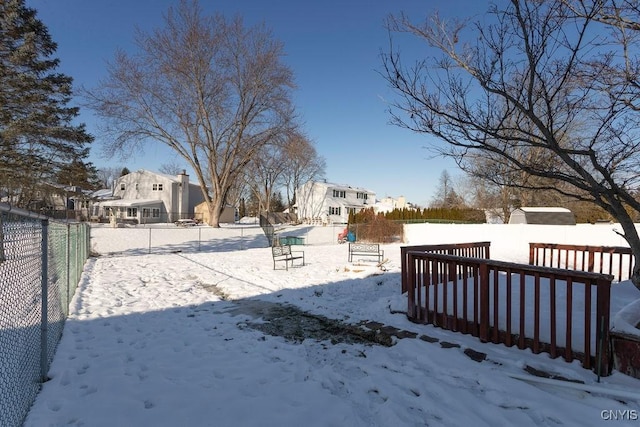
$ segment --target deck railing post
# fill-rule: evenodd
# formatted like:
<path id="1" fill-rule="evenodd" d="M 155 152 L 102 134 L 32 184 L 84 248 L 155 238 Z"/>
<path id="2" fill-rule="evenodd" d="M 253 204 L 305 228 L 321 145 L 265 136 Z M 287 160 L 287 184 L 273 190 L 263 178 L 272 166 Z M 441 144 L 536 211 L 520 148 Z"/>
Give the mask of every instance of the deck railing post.
<path id="1" fill-rule="evenodd" d="M 479 333 L 479 337 L 482 342 L 488 342 L 489 332 L 489 272 L 487 264 L 483 262 L 479 265 L 480 295 L 480 305 L 479 312 L 480 318 Z"/>
<path id="2" fill-rule="evenodd" d="M 409 273 L 409 263 L 407 257 L 407 247 L 401 247 L 401 260 L 402 264 L 401 273 L 401 292 L 403 293 L 408 291 L 408 285 L 407 276 Z"/>
<path id="3" fill-rule="evenodd" d="M 588 264 L 587 271 L 590 272 L 594 272 L 594 263 L 595 265 L 594 257 L 595 255 L 592 249 L 590 248 L 588 248 Z"/>
<path id="4" fill-rule="evenodd" d="M 529 265 L 534 265 L 534 260 L 535 245 L 537 244 L 533 243 L 529 243 Z"/>
<path id="5" fill-rule="evenodd" d="M 402 274 L 403 286 L 403 292 L 407 291 L 407 304 L 408 302 L 407 313 L 411 319 L 416 319 L 415 293 L 416 283 L 416 278 L 415 259 L 413 255 L 406 252 L 403 247 L 402 250 L 404 253 L 402 258 L 406 268 L 405 272 Z"/>
<path id="6" fill-rule="evenodd" d="M 596 339 L 596 356 L 597 370 L 599 375 L 607 376 L 611 373 L 610 354 L 610 295 L 611 281 L 603 279 L 597 279 L 597 297 L 596 318 L 597 322 Z"/>

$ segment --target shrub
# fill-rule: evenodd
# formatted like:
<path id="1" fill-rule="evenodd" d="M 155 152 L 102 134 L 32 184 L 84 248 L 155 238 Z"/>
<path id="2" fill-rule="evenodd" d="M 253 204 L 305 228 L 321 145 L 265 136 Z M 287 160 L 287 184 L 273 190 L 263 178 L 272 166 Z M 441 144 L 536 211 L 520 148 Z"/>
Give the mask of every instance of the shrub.
<path id="1" fill-rule="evenodd" d="M 357 240 L 366 241 L 377 243 L 389 243 L 403 240 L 403 225 L 399 223 L 390 220 L 381 214 L 376 215 L 371 208 L 360 211 L 352 217 L 355 223 L 350 225 L 349 229 L 356 234 Z"/>

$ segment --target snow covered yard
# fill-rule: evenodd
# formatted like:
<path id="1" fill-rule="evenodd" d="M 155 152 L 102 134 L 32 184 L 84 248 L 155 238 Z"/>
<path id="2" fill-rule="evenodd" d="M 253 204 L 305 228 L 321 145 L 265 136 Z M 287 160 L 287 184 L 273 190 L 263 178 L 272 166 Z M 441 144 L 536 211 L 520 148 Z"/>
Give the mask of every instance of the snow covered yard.
<path id="1" fill-rule="evenodd" d="M 306 266 L 274 271 L 269 247 L 258 229 L 253 233 L 202 228 L 211 235 L 197 252 L 192 235 L 164 252 L 147 254 L 140 236 L 126 254 L 92 258 L 87 265 L 49 375 L 24 426 L 141 426 L 255 426 L 260 425 L 305 426 L 472 425 L 485 426 L 538 425 L 601 425 L 612 416 L 632 422 L 640 409 L 640 381 L 617 373 L 597 383 L 595 374 L 575 364 L 499 345 L 480 343 L 476 338 L 412 323 L 405 318 L 406 298 L 400 295 L 400 244 L 383 246 L 389 261 L 384 272 L 370 262 L 347 263 L 347 246 L 330 243 L 304 246 Z M 353 325 L 370 320 L 416 334 L 417 338 L 395 338 L 392 346 L 306 337 L 304 331 L 286 338 L 259 326 L 269 323 L 267 310 L 285 305 Z M 559 243 L 558 237 L 584 238 L 586 232 L 553 228 L 548 231 L 521 227 L 410 226 L 406 238 L 412 244 L 491 240 L 493 258 L 520 262 L 522 240 L 532 239 Z M 576 380 L 604 391 L 597 393 L 527 382 L 509 377 L 535 369 Z M 125 229 L 101 229 L 93 234 L 93 249 L 123 246 Z M 609 244 L 611 229 L 592 225 L 591 244 Z M 304 230 L 305 235 L 320 242 L 317 233 L 330 233 L 334 230 Z M 486 353 L 486 360 L 479 363 L 466 354 Z M 621 390 L 615 397 L 610 389 Z"/>

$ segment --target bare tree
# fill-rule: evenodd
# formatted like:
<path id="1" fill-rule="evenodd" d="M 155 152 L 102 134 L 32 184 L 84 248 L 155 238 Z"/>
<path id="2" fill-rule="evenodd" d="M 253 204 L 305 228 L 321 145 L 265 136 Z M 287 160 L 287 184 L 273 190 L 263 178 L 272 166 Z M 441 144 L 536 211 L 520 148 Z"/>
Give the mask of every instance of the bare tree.
<path id="1" fill-rule="evenodd" d="M 324 158 L 318 154 L 311 140 L 304 134 L 297 132 L 293 132 L 286 138 L 283 149 L 284 159 L 286 167 L 282 174 L 282 178 L 286 191 L 287 203 L 290 208 L 295 203 L 295 192 L 301 185 L 309 181 L 323 178 L 325 174 L 326 162 Z"/>
<path id="2" fill-rule="evenodd" d="M 121 176 L 121 172 L 123 169 L 122 165 L 118 167 L 102 167 L 97 170 L 97 175 L 103 188 L 110 188 L 117 178 Z"/>
<path id="3" fill-rule="evenodd" d="M 253 199 L 257 202 L 257 208 L 258 212 L 271 211 L 271 204 L 272 198 L 275 192 L 282 184 L 282 176 L 286 166 L 283 160 L 283 155 L 282 145 L 270 145 L 265 147 L 260 151 L 260 155 L 256 156 L 247 169 L 245 175 L 245 181 Z"/>
<path id="4" fill-rule="evenodd" d="M 161 173 L 169 175 L 177 175 L 184 171 L 184 166 L 176 160 L 173 160 L 167 163 L 163 163 L 158 169 Z"/>
<path id="5" fill-rule="evenodd" d="M 310 140 L 298 130 L 294 130 L 283 136 L 279 143 L 270 145 L 262 149 L 260 155 L 255 158 L 247 169 L 245 176 L 248 188 L 251 190 L 252 198 L 256 200 L 260 211 L 272 211 L 272 198 L 284 187 L 287 199 L 286 203 L 289 208 L 294 202 L 295 190 L 304 182 L 324 176 L 325 161 L 317 152 Z"/>
<path id="6" fill-rule="evenodd" d="M 383 74 L 399 96 L 391 107 L 392 121 L 401 127 L 436 136 L 447 143 L 437 150 L 462 162 L 468 154 L 487 155 L 499 159 L 507 177 L 522 172 L 544 179 L 527 184 L 531 188 L 555 191 L 570 197 L 591 201 L 601 207 L 619 222 L 636 259 L 640 259 L 640 240 L 630 213 L 640 212 L 640 203 L 632 195 L 639 185 L 640 141 L 640 117 L 635 110 L 640 92 L 632 83 L 640 80 L 637 51 L 628 49 L 626 41 L 636 39 L 625 26 L 614 27 L 598 22 L 606 2 L 580 2 L 583 13 L 580 17 L 563 0 L 541 1 L 513 0 L 502 9 L 492 6 L 490 10 L 491 23 L 446 22 L 437 16 L 421 24 L 415 24 L 406 16 L 390 17 L 389 32 L 406 32 L 419 37 L 442 54 L 439 60 L 420 60 L 411 67 L 405 67 L 393 46 L 383 57 Z M 631 279 L 640 288 L 640 263 L 636 263 Z M 636 10 L 631 20 L 639 22 Z M 560 187 L 553 182 L 567 183 Z M 627 78 L 616 78 L 631 73 Z"/>
<path id="7" fill-rule="evenodd" d="M 139 31 L 136 36 L 137 53 L 130 55 L 120 51 L 109 66 L 109 77 L 88 94 L 89 103 L 105 121 L 105 130 L 114 137 L 106 150 L 111 153 L 129 153 L 132 148 L 147 143 L 165 144 L 185 160 L 195 174 L 209 208 L 210 225 L 219 227 L 219 216 L 232 189 L 248 165 L 265 145 L 290 129 L 294 111 L 290 102 L 293 77 L 291 70 L 282 63 L 283 47 L 263 25 L 245 28 L 240 17 L 228 21 L 221 15 L 203 16 L 197 1 L 181 0 L 177 8 L 170 8 L 165 17 L 165 26 L 148 34 Z"/>
<path id="8" fill-rule="evenodd" d="M 462 198 L 456 190 L 453 178 L 446 169 L 441 172 L 439 180 L 439 185 L 431 203 L 431 207 L 445 208 L 447 209 L 456 208 L 464 206 L 464 202 Z"/>

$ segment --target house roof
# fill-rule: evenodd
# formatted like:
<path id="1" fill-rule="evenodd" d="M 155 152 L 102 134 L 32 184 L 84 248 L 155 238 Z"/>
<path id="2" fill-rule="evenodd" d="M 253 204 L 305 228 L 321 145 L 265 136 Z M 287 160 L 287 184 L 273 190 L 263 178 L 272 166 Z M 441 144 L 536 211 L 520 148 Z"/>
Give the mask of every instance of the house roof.
<path id="1" fill-rule="evenodd" d="M 163 173 L 156 172 L 145 169 L 140 169 L 138 170 L 129 174 L 133 174 L 138 173 L 146 174 L 150 174 L 162 177 L 166 179 L 174 182 L 178 182 L 178 179 L 176 175 L 172 175 Z"/>
<path id="2" fill-rule="evenodd" d="M 364 188 L 350 186 L 346 184 L 340 184 L 329 182 L 320 181 L 316 181 L 312 183 L 315 184 L 320 184 L 325 186 L 329 188 L 340 190 L 351 190 L 360 192 L 364 192 L 372 194 L 376 193 L 372 191 Z"/>
<path id="3" fill-rule="evenodd" d="M 524 211 L 522 212 L 571 212 L 569 209 L 561 207 L 521 207 L 517 209 Z"/>
<path id="4" fill-rule="evenodd" d="M 337 200 L 335 198 L 331 200 L 331 205 L 339 205 L 340 207 L 353 208 L 361 208 L 364 206 L 362 205 L 369 207 L 374 205 L 369 205 L 365 203 L 363 204 L 349 203 L 345 201 L 341 200 Z"/>
<path id="5" fill-rule="evenodd" d="M 162 200 L 154 199 L 118 199 L 116 200 L 109 200 L 100 202 L 100 205 L 104 206 L 125 207 L 131 207 L 151 205 L 156 205 L 164 203 Z"/>
<path id="6" fill-rule="evenodd" d="M 101 189 L 93 192 L 91 196 L 98 199 L 102 199 L 109 198 L 113 196 L 113 190 L 111 189 Z"/>

